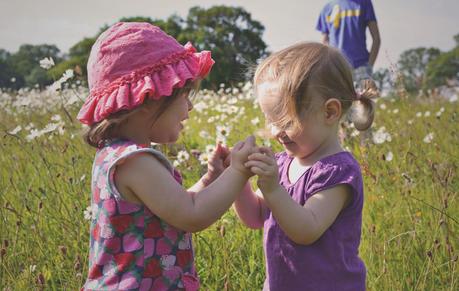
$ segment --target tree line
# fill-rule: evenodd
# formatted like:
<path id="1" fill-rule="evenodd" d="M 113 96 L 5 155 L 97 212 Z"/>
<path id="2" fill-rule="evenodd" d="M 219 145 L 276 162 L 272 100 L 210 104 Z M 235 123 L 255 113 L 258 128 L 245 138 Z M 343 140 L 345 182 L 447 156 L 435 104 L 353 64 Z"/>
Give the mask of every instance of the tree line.
<path id="1" fill-rule="evenodd" d="M 258 21 L 252 19 L 251 14 L 241 7 L 214 6 L 207 9 L 199 7 L 192 7 L 185 18 L 173 15 L 166 19 L 153 19 L 149 17 L 132 17 L 119 19 L 126 22 L 138 21 L 147 22 L 158 26 L 183 44 L 190 40 L 198 50 L 211 50 L 214 59 L 218 61 L 218 65 L 214 67 L 209 76 L 203 83 L 204 88 L 218 88 L 221 83 L 231 86 L 235 86 L 250 79 L 248 74 L 259 59 L 266 57 L 269 53 L 263 38 L 265 27 Z M 18 89 L 24 87 L 37 87 L 44 88 L 52 83 L 57 79 L 68 69 L 73 69 L 76 75 L 82 82 L 86 82 L 86 63 L 92 46 L 97 38 L 109 26 L 104 26 L 92 37 L 85 38 L 72 46 L 67 53 L 63 53 L 54 45 L 47 44 L 37 45 L 23 44 L 16 53 L 12 53 L 0 48 L 0 88 Z M 410 49 L 402 53 L 394 69 L 381 69 L 375 72 L 374 77 L 380 88 L 394 87 L 401 84 L 409 92 L 441 86 L 451 79 L 458 79 L 459 67 L 459 33 L 455 38 L 456 46 L 452 50 L 443 52 L 436 48 L 427 48 L 423 47 Z M 39 61 L 45 57 L 53 59 L 56 65 L 48 71 L 39 66 Z"/>

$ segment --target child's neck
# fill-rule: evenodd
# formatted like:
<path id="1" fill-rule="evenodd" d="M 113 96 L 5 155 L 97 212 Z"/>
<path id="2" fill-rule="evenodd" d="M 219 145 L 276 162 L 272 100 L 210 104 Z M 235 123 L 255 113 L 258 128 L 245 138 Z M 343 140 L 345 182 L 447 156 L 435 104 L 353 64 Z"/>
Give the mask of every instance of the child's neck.
<path id="1" fill-rule="evenodd" d="M 307 167 L 311 166 L 316 162 L 325 157 L 344 151 L 337 137 L 334 136 L 328 139 L 327 139 L 314 150 L 313 152 L 306 156 L 301 157 L 297 156 L 294 157 L 298 164 Z"/>

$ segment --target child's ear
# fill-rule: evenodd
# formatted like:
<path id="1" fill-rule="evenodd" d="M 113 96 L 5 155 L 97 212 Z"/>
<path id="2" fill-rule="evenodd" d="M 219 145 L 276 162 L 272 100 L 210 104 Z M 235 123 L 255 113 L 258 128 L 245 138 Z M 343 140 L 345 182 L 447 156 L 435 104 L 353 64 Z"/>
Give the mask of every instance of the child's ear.
<path id="1" fill-rule="evenodd" d="M 330 125 L 340 120 L 342 113 L 342 107 L 341 103 L 338 99 L 334 98 L 332 98 L 327 100 L 324 104 L 325 122 Z"/>

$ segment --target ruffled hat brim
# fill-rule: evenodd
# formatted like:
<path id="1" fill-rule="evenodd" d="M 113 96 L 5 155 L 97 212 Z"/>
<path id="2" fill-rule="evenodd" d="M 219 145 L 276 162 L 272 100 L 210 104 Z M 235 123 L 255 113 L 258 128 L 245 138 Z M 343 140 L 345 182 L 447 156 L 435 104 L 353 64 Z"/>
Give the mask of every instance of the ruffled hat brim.
<path id="1" fill-rule="evenodd" d="M 187 43 L 184 47 L 184 51 L 164 59 L 160 62 L 131 73 L 118 79 L 102 90 L 92 90 L 79 112 L 76 118 L 84 124 L 89 125 L 100 122 L 111 114 L 115 113 L 122 110 L 131 110 L 144 103 L 145 98 L 157 100 L 165 96 L 171 96 L 174 89 L 183 87 L 189 80 L 203 79 L 209 72 L 214 63 L 210 51 L 202 51 L 197 53 L 191 43 Z"/>

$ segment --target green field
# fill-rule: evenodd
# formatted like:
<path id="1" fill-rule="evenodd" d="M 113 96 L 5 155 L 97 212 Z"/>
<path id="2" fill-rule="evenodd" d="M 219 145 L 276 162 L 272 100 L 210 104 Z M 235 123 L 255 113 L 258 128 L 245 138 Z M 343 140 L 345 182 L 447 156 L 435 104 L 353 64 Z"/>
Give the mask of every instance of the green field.
<path id="1" fill-rule="evenodd" d="M 378 133 L 380 140 L 362 142 L 352 129 L 348 129 L 345 145 L 361 163 L 365 186 L 365 201 L 362 232 L 361 255 L 367 266 L 367 290 L 459 290 L 458 256 L 459 252 L 459 183 L 458 179 L 459 153 L 459 103 L 421 98 L 384 98 L 379 100 L 373 132 Z M 0 290 L 77 290 L 83 285 L 87 271 L 87 260 L 89 237 L 89 221 L 85 219 L 84 212 L 90 204 L 90 173 L 94 151 L 81 140 L 82 127 L 74 118 L 82 101 L 75 97 L 85 98 L 85 90 L 77 87 L 58 94 L 44 91 L 25 90 L 13 93 L 3 92 L 0 96 L 1 167 L 0 192 Z M 246 229 L 237 219 L 231 209 L 223 218 L 207 230 L 194 235 L 197 267 L 204 290 L 261 290 L 264 278 L 264 264 L 262 248 L 262 232 Z M 172 161 L 176 160 L 177 152 L 184 150 L 191 154 L 188 160 L 180 160 L 178 167 L 182 172 L 186 186 L 192 185 L 206 169 L 196 156 L 205 152 L 206 146 L 215 144 L 218 126 L 227 126 L 227 144 L 231 145 L 263 127 L 262 114 L 250 95 L 250 87 L 243 90 L 221 89 L 219 93 L 201 91 L 195 101 L 195 107 L 178 144 L 164 149 Z M 273 147 L 279 151 L 279 145 L 271 141 Z M 259 138 L 258 143 L 270 143 Z"/>

